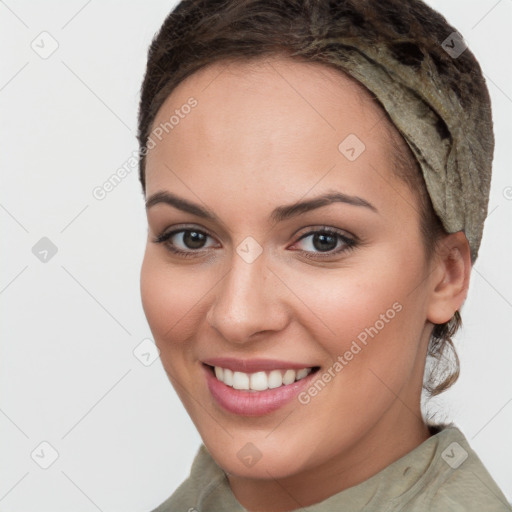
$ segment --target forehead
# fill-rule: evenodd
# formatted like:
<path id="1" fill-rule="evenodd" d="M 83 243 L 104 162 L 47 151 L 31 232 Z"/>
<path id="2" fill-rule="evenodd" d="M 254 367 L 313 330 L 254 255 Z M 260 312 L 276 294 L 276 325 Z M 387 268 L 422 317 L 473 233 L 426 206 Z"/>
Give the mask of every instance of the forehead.
<path id="1" fill-rule="evenodd" d="M 306 186 L 311 186 L 321 178 L 326 186 L 343 186 L 348 194 L 350 188 L 367 186 L 369 177 L 375 178 L 371 165 L 377 165 L 380 173 L 389 173 L 389 145 L 382 112 L 364 87 L 347 75 L 320 63 L 303 62 L 283 57 L 274 57 L 244 62 L 222 61 L 203 68 L 180 83 L 160 108 L 153 124 L 153 133 L 161 126 L 160 139 L 153 137 L 156 145 L 148 154 L 146 169 L 147 194 L 177 186 L 183 188 L 183 181 L 206 192 L 212 189 L 228 193 L 241 188 L 268 195 L 270 186 L 276 186 L 276 197 L 285 193 L 292 198 L 303 196 Z M 192 98 L 197 104 L 192 108 L 186 107 Z M 175 123 L 168 123 L 173 115 Z"/>
<path id="2" fill-rule="evenodd" d="M 304 110 L 309 110 L 309 115 L 316 114 L 318 122 L 321 118 L 326 125 L 335 130 L 333 119 L 339 113 L 351 114 L 356 112 L 360 116 L 375 118 L 381 117 L 382 113 L 373 100 L 370 92 L 361 84 L 345 72 L 318 62 L 307 62 L 283 56 L 257 57 L 249 60 L 222 60 L 206 66 L 189 76 L 178 85 L 160 108 L 154 121 L 153 126 L 166 121 L 174 108 L 179 108 L 192 96 L 201 101 L 201 113 L 208 114 L 213 110 L 242 109 L 242 113 L 250 108 L 249 103 L 256 101 L 277 107 L 282 106 L 277 110 L 292 109 L 299 115 L 305 115 Z M 266 118 L 275 122 L 270 111 L 266 111 Z M 327 105 L 332 111 L 323 111 Z"/>

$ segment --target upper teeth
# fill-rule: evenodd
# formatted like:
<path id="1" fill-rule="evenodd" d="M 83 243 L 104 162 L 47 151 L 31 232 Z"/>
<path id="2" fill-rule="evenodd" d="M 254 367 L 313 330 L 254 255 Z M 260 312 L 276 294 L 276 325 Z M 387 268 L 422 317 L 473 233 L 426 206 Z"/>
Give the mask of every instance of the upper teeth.
<path id="1" fill-rule="evenodd" d="M 288 385 L 296 381 L 305 378 L 312 370 L 312 368 L 305 368 L 298 370 L 289 369 L 285 370 L 273 370 L 269 372 L 260 371 L 255 373 L 249 374 L 244 372 L 234 371 L 227 368 L 222 368 L 215 365 L 214 370 L 217 379 L 229 386 L 239 390 L 247 390 L 262 391 L 279 387 L 283 385 Z"/>

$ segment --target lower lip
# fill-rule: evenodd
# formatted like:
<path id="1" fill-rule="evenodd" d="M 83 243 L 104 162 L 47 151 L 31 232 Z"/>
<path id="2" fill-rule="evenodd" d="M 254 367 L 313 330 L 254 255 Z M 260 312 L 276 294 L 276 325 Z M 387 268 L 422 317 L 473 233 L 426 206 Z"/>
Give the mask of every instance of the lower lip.
<path id="1" fill-rule="evenodd" d="M 293 400 L 303 389 L 307 388 L 317 372 L 310 373 L 307 377 L 288 385 L 281 386 L 277 388 L 260 391 L 237 390 L 225 384 L 217 379 L 208 365 L 202 365 L 206 375 L 207 384 L 211 394 L 218 404 L 226 410 L 237 415 L 248 416 L 256 416 L 268 414 L 282 407 Z"/>

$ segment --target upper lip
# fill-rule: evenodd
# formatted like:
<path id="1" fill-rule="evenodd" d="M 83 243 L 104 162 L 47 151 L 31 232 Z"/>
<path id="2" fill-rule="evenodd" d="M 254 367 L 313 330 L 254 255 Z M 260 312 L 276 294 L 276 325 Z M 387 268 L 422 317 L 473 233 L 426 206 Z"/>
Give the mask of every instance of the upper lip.
<path id="1" fill-rule="evenodd" d="M 233 371 L 238 371 L 246 373 L 251 373 L 261 371 L 270 371 L 278 369 L 300 369 L 313 367 L 313 365 L 294 362 L 269 359 L 240 359 L 229 357 L 217 357 L 215 358 L 211 358 L 201 361 L 205 364 L 211 366 L 216 366 L 229 369 Z"/>

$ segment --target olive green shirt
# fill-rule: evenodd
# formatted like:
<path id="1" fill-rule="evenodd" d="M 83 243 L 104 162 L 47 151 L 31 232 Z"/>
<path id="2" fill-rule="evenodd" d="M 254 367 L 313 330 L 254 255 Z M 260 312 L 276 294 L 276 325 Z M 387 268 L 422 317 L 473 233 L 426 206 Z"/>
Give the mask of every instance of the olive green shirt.
<path id="1" fill-rule="evenodd" d="M 512 511 L 511 506 L 459 429 L 453 425 L 443 427 L 420 445 L 373 476 L 357 485 L 346 489 L 318 503 L 302 508 L 298 505 L 296 510 L 303 512 L 389 512 L 393 511 L 436 512 L 499 512 Z M 190 476 L 180 485 L 173 495 L 152 512 L 247 512 L 232 493 L 226 474 L 215 462 L 202 443 L 192 464 Z"/>

